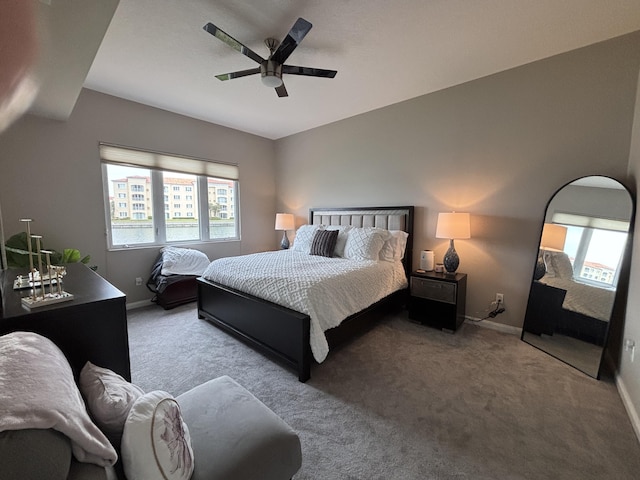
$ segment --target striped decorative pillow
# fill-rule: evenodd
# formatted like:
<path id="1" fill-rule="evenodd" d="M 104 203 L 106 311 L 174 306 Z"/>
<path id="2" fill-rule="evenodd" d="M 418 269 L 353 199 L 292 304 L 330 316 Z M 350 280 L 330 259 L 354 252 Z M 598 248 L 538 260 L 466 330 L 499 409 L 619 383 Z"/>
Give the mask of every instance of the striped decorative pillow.
<path id="1" fill-rule="evenodd" d="M 336 244 L 338 236 L 338 230 L 318 230 L 314 235 L 310 251 L 310 255 L 316 255 L 328 257 L 332 257 Z"/>

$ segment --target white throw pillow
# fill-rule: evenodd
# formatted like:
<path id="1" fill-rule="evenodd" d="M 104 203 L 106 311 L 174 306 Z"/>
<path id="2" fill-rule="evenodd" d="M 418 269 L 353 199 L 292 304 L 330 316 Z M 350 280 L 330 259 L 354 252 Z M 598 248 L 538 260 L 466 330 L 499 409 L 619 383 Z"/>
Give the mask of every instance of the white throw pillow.
<path id="1" fill-rule="evenodd" d="M 348 236 L 349 231 L 354 227 L 350 226 L 342 226 L 330 225 L 325 227 L 328 230 L 338 230 L 338 236 L 335 249 L 334 250 L 334 256 L 339 257 L 344 257 L 344 253 Z"/>
<path id="2" fill-rule="evenodd" d="M 171 480 L 188 480 L 193 473 L 194 461 L 188 427 L 183 420 L 178 403 L 168 392 L 154 391 L 141 396 L 134 404 L 125 423 L 121 447 L 122 462 L 126 477 L 130 480 L 164 479 Z"/>
<path id="3" fill-rule="evenodd" d="M 381 260 L 393 262 L 403 260 L 408 236 L 406 232 L 398 230 L 393 230 L 389 232 L 389 237 L 385 242 L 380 252 L 380 258 Z"/>
<path id="4" fill-rule="evenodd" d="M 144 394 L 143 390 L 137 386 L 127 381 L 123 377 L 108 369 L 97 366 L 87 361 L 80 373 L 79 380 L 80 391 L 84 397 L 91 416 L 104 433 L 109 436 L 122 434 L 127 417 L 135 401 Z"/>
<path id="5" fill-rule="evenodd" d="M 364 260 L 379 260 L 379 255 L 384 243 L 390 235 L 389 231 L 373 227 L 365 227 L 361 228 L 352 228 L 349 232 L 345 248 L 345 258 Z"/>
<path id="6" fill-rule="evenodd" d="M 197 250 L 174 247 L 164 247 L 160 250 L 162 253 L 162 264 L 161 275 L 201 275 L 208 266 L 210 262 L 206 254 Z"/>
<path id="7" fill-rule="evenodd" d="M 316 231 L 322 227 L 315 225 L 302 225 L 297 230 L 291 250 L 296 251 L 303 253 L 309 254 L 311 249 L 311 245 Z"/>

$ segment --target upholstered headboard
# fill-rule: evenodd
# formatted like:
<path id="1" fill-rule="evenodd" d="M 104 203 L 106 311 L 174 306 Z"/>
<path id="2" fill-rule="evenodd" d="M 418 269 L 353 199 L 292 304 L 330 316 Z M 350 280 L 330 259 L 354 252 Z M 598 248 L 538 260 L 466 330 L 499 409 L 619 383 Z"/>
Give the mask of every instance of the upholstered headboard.
<path id="1" fill-rule="evenodd" d="M 391 230 L 401 230 L 409 233 L 403 261 L 407 275 L 411 273 L 412 263 L 413 223 L 414 206 L 385 206 L 381 207 L 347 207 L 325 208 L 310 208 L 309 223 L 316 225 L 349 225 L 357 227 L 376 227 Z"/>

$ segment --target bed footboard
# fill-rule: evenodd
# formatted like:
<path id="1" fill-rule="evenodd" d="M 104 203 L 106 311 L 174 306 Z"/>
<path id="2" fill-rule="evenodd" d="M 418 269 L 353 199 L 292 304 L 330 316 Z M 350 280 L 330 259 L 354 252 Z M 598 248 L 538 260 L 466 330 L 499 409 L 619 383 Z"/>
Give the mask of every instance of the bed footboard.
<path id="1" fill-rule="evenodd" d="M 198 315 L 238 338 L 248 343 L 261 351 L 277 358 L 297 371 L 299 380 L 305 383 L 310 377 L 311 354 L 310 345 L 310 316 L 274 304 L 255 297 L 206 280 L 198 277 L 197 281 L 198 297 Z"/>

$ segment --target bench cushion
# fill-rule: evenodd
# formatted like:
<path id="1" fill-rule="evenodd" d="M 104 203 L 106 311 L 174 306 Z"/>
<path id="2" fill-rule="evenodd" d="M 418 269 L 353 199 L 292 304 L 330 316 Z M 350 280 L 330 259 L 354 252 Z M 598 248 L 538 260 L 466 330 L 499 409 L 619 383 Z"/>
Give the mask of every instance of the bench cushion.
<path id="1" fill-rule="evenodd" d="M 281 480 L 290 479 L 301 467 L 301 445 L 297 434 L 279 417 L 249 392 L 228 376 L 223 376 L 200 385 L 177 397 L 185 422 L 188 426 L 194 453 L 195 467 L 192 480 L 243 479 Z"/>

